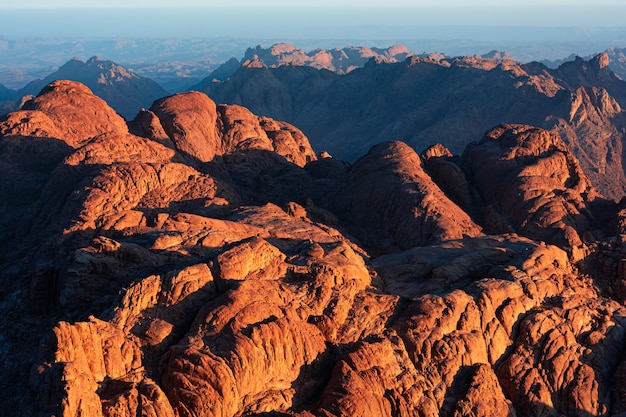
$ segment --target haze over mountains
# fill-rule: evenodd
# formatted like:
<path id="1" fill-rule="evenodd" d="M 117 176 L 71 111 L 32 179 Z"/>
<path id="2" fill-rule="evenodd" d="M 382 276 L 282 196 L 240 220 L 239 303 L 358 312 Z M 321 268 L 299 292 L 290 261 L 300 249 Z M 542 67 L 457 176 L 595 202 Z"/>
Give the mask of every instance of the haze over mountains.
<path id="1" fill-rule="evenodd" d="M 20 102 L 26 96 L 36 95 L 49 83 L 56 80 L 71 80 L 78 81 L 90 87 L 94 93 L 106 101 L 119 113 L 128 119 L 132 119 L 141 108 L 150 106 L 153 101 L 169 94 L 160 85 L 148 78 L 140 76 L 113 62 L 95 56 L 84 62 L 77 58 L 72 59 L 63 65 L 56 71 L 50 74 L 43 79 L 32 81 L 22 88 L 16 91 L 4 90 L 4 94 L 0 90 L 0 100 Z M 5 109 L 12 110 L 7 102 Z"/>
<path id="2" fill-rule="evenodd" d="M 388 8 L 376 12 L 377 17 L 392 14 L 391 21 L 357 25 L 353 11 L 344 10 L 326 13 L 321 9 L 296 8 L 297 15 L 318 26 L 310 36 L 299 34 L 307 25 L 296 25 L 287 12 L 265 8 L 261 10 L 250 8 L 233 10 L 221 9 L 227 14 L 220 18 L 217 12 L 178 10 L 47 10 L 2 10 L 5 25 L 0 28 L 0 84 L 16 90 L 35 79 L 42 79 L 73 57 L 79 57 L 84 61 L 95 55 L 111 60 L 155 81 L 171 92 L 181 91 L 197 82 L 220 64 L 233 57 L 240 59 L 248 47 L 261 43 L 265 45 L 287 42 L 307 51 L 319 48 L 328 49 L 350 45 L 385 48 L 394 44 L 402 44 L 417 54 L 438 52 L 454 56 L 483 55 L 492 50 L 507 51 L 518 61 L 525 62 L 536 60 L 560 60 L 573 53 L 584 57 L 623 45 L 626 32 L 620 25 L 610 26 L 607 19 L 593 22 L 590 17 L 602 7 L 595 5 L 592 10 L 586 12 L 587 22 L 558 25 L 555 19 L 566 14 L 545 14 L 553 20 L 550 24 L 540 24 L 535 16 L 533 23 L 507 25 L 505 19 L 496 20 L 493 9 L 484 15 L 492 17 L 492 21 L 485 23 L 455 23 L 449 20 L 436 24 L 432 23 L 449 13 L 440 13 L 428 23 L 416 23 L 427 16 L 425 11 L 394 12 Z M 178 34 L 169 34 L 168 29 L 176 29 L 176 16 L 187 22 Z M 322 22 L 344 29 L 342 33 L 318 27 Z M 511 16 L 521 16 L 529 11 L 514 14 L 510 7 L 502 11 Z M 109 32 L 92 33 L 103 25 Z M 228 26 L 228 31 L 215 31 L 218 26 Z M 401 19 L 410 20 L 405 27 L 398 24 Z M 131 34 L 121 29 L 127 27 L 136 30 Z M 274 28 L 285 33 L 270 34 Z M 613 6 L 610 17 L 618 15 Z M 263 24 L 270 21 L 281 23 L 276 25 Z M 263 28 L 256 31 L 250 28 L 259 25 Z M 157 24 L 158 19 L 166 20 L 161 26 Z M 250 29 L 250 34 L 246 35 L 243 29 Z M 143 16 L 140 21 L 132 16 Z M 321 15 L 316 22 L 312 17 Z M 464 22 L 470 16 L 466 12 Z"/>
<path id="3" fill-rule="evenodd" d="M 289 44 L 282 43 L 273 45 L 269 48 L 264 48 L 260 45 L 254 48 L 248 48 L 242 60 L 242 65 L 249 67 L 277 67 L 286 65 L 291 66 L 308 66 L 320 69 L 326 69 L 340 74 L 344 74 L 364 66 L 367 61 L 373 58 L 381 62 L 397 62 L 402 61 L 414 54 L 402 45 L 395 45 L 388 48 L 374 48 L 350 46 L 342 48 L 335 48 L 331 50 L 316 49 L 308 53 Z"/>

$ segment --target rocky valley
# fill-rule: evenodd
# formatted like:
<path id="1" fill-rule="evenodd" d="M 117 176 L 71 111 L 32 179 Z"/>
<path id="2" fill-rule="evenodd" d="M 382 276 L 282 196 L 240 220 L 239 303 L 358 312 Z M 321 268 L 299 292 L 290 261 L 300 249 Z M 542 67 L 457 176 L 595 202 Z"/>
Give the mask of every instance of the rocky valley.
<path id="1" fill-rule="evenodd" d="M 516 93 L 502 77 L 519 82 L 518 91 L 561 103 L 564 117 L 550 126 L 533 126 L 546 108 L 529 108 L 513 94 L 506 110 L 522 106 L 529 115 L 524 124 L 494 122 L 502 113 L 483 117 L 494 124 L 476 134 L 477 125 L 453 126 L 458 142 L 428 130 L 430 143 L 419 153 L 390 126 L 379 133 L 377 143 L 358 143 L 368 126 L 344 136 L 351 153 L 348 163 L 323 150 L 343 130 L 338 123 L 314 149 L 300 127 L 234 104 L 219 104 L 200 92 L 186 92 L 159 99 L 127 121 L 82 83 L 56 80 L 0 121 L 0 331 L 1 407 L 21 416 L 498 416 L 597 416 L 626 414 L 626 238 L 626 206 L 596 189 L 621 168 L 623 83 L 607 71 L 602 57 L 560 67 L 561 84 L 536 84 L 555 75 L 542 67 L 524 68 L 504 62 L 488 70 L 473 64 L 409 61 L 384 67 L 377 63 L 349 73 L 385 82 L 383 69 L 397 71 L 396 93 L 408 88 L 408 70 L 418 80 L 443 70 L 461 93 L 465 72 L 478 73 L 481 85 Z M 335 86 L 338 96 L 323 102 L 332 109 L 351 103 L 349 78 L 337 85 L 333 74 L 311 68 L 239 69 L 231 81 L 250 70 L 258 71 L 255 80 L 284 72 L 306 92 L 309 79 Z M 618 164 L 592 177 L 580 154 L 592 145 L 578 143 L 583 131 L 607 136 L 599 143 Z M 375 121 L 386 122 L 382 95 L 363 110 Z M 428 119 L 419 103 L 398 95 L 405 107 Z M 282 94 L 260 103 L 289 106 Z M 329 128 L 340 119 L 332 119 L 318 129 Z M 462 110 L 448 103 L 447 113 Z"/>

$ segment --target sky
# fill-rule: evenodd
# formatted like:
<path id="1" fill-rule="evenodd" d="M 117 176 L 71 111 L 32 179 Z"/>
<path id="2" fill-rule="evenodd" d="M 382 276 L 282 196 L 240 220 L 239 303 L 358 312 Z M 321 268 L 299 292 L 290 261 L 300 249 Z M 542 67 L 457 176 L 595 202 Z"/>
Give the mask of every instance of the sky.
<path id="1" fill-rule="evenodd" d="M 0 9 L 20 9 L 27 8 L 31 9 L 44 8 L 111 8 L 160 7 L 257 7 L 261 4 L 265 7 L 384 7 L 454 7 L 458 6 L 463 7 L 471 6 L 482 7 L 503 7 L 503 0 L 480 0 L 476 1 L 450 0 L 387 0 L 383 1 L 379 0 L 303 0 L 296 2 L 292 0 L 265 0 L 261 3 L 257 0 L 230 0 L 226 2 L 219 0 L 178 0 L 174 2 L 170 0 L 90 0 L 56 0 L 52 2 L 48 0 L 30 0 L 26 2 L 20 2 L 13 0 L 0 0 Z M 581 6 L 590 6 L 590 0 L 508 0 L 505 7 L 512 7 Z M 620 6 L 624 4 L 624 0 L 599 0 L 592 3 L 593 7 Z"/>
<path id="2" fill-rule="evenodd" d="M 626 2 L 622 0 L 511 0 L 479 0 L 471 2 L 459 0 L 303 0 L 296 2 L 292 0 L 204 0 L 54 0 L 31 0 L 23 2 L 12 0 L 0 0 L 0 36 L 17 37 L 46 37 L 107 36 L 130 37 L 221 37 L 274 38 L 404 39 L 411 37 L 435 35 L 436 31 L 423 31 L 424 28 L 456 26 L 496 26 L 502 28 L 498 36 L 514 36 L 513 32 L 507 33 L 506 27 L 573 27 L 587 29 L 626 26 Z M 442 35 L 452 38 L 465 36 L 463 32 L 438 32 Z M 530 32 L 525 37 L 534 35 Z"/>

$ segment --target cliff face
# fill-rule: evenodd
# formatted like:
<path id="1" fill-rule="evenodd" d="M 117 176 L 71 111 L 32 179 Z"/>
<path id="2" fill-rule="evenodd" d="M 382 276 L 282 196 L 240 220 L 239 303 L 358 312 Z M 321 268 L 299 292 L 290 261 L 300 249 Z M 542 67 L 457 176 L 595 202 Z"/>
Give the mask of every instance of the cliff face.
<path id="1" fill-rule="evenodd" d="M 217 105 L 201 93 L 184 93 L 159 100 L 128 124 L 85 87 L 73 82 L 55 82 L 23 110 L 0 120 L 0 197 L 4 215 L 0 227 L 1 330 L 2 406 L 20 415 L 91 416 L 231 416 L 254 415 L 327 416 L 605 415 L 626 412 L 623 398 L 626 281 L 623 207 L 599 197 L 571 150 L 555 133 L 525 125 L 497 125 L 459 156 L 436 144 L 420 155 L 400 141 L 378 144 L 352 165 L 325 155 L 315 156 L 306 137 L 292 125 L 256 115 L 243 107 Z"/>
<path id="2" fill-rule="evenodd" d="M 256 113 L 288 121 L 300 127 L 310 139 L 316 149 L 352 161 L 366 153 L 374 144 L 392 139 L 404 141 L 420 153 L 434 142 L 440 142 L 457 154 L 462 152 L 469 143 L 499 123 L 520 123 L 541 127 L 559 134 L 574 153 L 598 190 L 605 196 L 618 200 L 626 193 L 622 146 L 625 123 L 623 108 L 626 104 L 626 84 L 608 68 L 608 55 L 601 54 L 588 61 L 578 59 L 551 70 L 539 63 L 522 64 L 506 59 L 475 57 L 448 58 L 436 55 L 421 57 L 413 56 L 396 63 L 370 61 L 364 68 L 343 75 L 316 69 L 311 66 L 297 67 L 284 65 L 279 67 L 243 66 L 224 81 L 206 83 L 202 90 L 218 102 L 244 105 Z"/>

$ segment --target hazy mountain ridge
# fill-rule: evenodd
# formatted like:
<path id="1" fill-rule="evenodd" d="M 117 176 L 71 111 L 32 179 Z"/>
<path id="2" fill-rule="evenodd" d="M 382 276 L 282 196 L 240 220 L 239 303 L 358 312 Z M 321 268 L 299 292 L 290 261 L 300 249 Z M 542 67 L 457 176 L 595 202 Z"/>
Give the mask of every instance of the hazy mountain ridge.
<path id="1" fill-rule="evenodd" d="M 85 60 L 92 56 L 101 56 L 116 62 L 140 75 L 152 78 L 170 92 L 183 91 L 203 78 L 220 65 L 232 57 L 241 58 L 249 47 L 258 43 L 261 39 L 250 37 L 224 37 L 168 38 L 163 34 L 152 37 L 129 36 L 73 37 L 54 37 L 49 33 L 41 37 L 20 37 L 0 36 L 0 82 L 13 89 L 19 89 L 31 81 L 44 78 L 63 64 L 71 57 L 78 56 Z M 452 27 L 418 27 L 407 32 L 407 36 L 397 38 L 393 41 L 382 35 L 378 41 L 372 38 L 294 39 L 283 37 L 263 39 L 264 43 L 290 42 L 304 50 L 311 51 L 319 48 L 332 50 L 342 45 L 360 45 L 384 49 L 392 43 L 399 43 L 418 54 L 437 51 L 453 56 L 483 54 L 492 50 L 508 51 L 517 60 L 523 62 L 548 59 L 553 61 L 567 56 L 574 51 L 587 58 L 596 53 L 619 45 L 624 36 L 618 28 L 597 28 L 593 31 L 570 28 L 545 28 L 541 30 L 537 27 L 515 28 L 471 27 Z M 503 42 L 492 39 L 494 31 L 502 30 L 517 37 L 517 41 Z M 599 31 L 608 33 L 596 41 L 590 43 L 587 37 Z M 462 33 L 466 38 L 458 37 L 448 38 L 454 31 Z M 541 41 L 542 38 L 551 39 L 558 38 L 552 41 Z"/>
<path id="2" fill-rule="evenodd" d="M 326 69 L 341 74 L 349 72 L 364 65 L 368 60 L 373 58 L 385 62 L 399 62 L 414 54 L 403 45 L 394 45 L 384 49 L 376 48 L 348 46 L 343 48 L 335 48 L 330 50 L 318 49 L 308 52 L 288 44 L 273 44 L 270 48 L 265 48 L 261 45 L 248 49 L 242 60 L 242 65 L 256 67 L 260 66 L 274 68 L 282 65 L 309 66 L 319 69 Z"/>
<path id="3" fill-rule="evenodd" d="M 343 48 L 323 49 L 319 48 L 308 52 L 286 43 L 277 43 L 268 48 L 258 45 L 253 48 L 248 48 L 241 60 L 232 58 L 220 66 L 199 83 L 191 88 L 202 91 L 206 90 L 210 84 L 216 81 L 224 81 L 233 75 L 240 67 L 255 68 L 275 68 L 283 66 L 292 66 L 309 67 L 326 70 L 340 74 L 345 74 L 355 69 L 363 67 L 370 59 L 375 59 L 381 62 L 399 62 L 414 54 L 402 45 L 396 45 L 386 48 L 348 46 Z"/>
<path id="4" fill-rule="evenodd" d="M 315 153 L 303 133 L 294 125 L 257 115 L 238 105 L 218 105 L 201 92 L 188 92 L 160 99 L 129 123 L 81 83 L 56 80 L 23 107 L 0 120 L 0 202 L 3 214 L 0 224 L 0 324 L 3 407 L 19 415 L 94 416 L 229 416 L 274 414 L 296 416 L 419 416 L 601 415 L 626 413 L 623 395 L 626 361 L 621 353 L 626 339 L 626 286 L 622 259 L 626 255 L 624 206 L 600 197 L 572 152 L 558 134 L 527 125 L 498 125 L 479 137 L 458 157 L 441 145 L 432 145 L 421 155 L 400 141 L 378 142 L 352 164 Z M 467 69 L 483 74 L 466 60 L 450 66 L 457 76 Z M 300 66 L 298 74 L 317 70 Z M 438 72 L 438 63 L 425 69 Z"/>
<path id="5" fill-rule="evenodd" d="M 2 100 L 2 101 L 11 99 L 15 93 L 15 90 L 10 89 L 5 86 L 1 84 L 0 85 L 0 100 Z"/>
<path id="6" fill-rule="evenodd" d="M 219 67 L 194 88 L 202 90 L 207 88 L 210 83 L 216 81 L 223 81 L 232 76 L 239 67 L 258 68 L 277 68 L 283 66 L 292 66 L 309 67 L 326 70 L 339 74 L 345 74 L 356 69 L 364 67 L 372 58 L 375 62 L 386 63 L 396 63 L 401 62 L 412 56 L 437 61 L 441 61 L 450 57 L 441 53 L 430 53 L 416 54 L 408 50 L 406 46 L 398 44 L 385 48 L 354 46 L 329 49 L 315 49 L 308 52 L 285 43 L 279 43 L 266 48 L 261 45 L 247 49 L 244 56 L 240 61 L 233 57 Z M 488 58 L 498 62 L 500 61 L 513 60 L 512 56 L 506 52 L 493 50 L 484 55 L 476 55 L 477 58 Z"/>
<path id="7" fill-rule="evenodd" d="M 49 38 L 4 38 L 0 37 L 0 55 L 3 59 L 0 65 L 0 82 L 14 89 L 23 88 L 28 82 L 44 78 L 67 62 L 69 58 L 77 56 L 87 59 L 93 56 L 100 56 L 118 63 L 140 75 L 151 78 L 169 90 L 176 91 L 181 85 L 188 86 L 199 80 L 234 54 L 241 55 L 253 41 L 242 39 L 223 40 L 219 42 L 209 39 L 151 38 L 140 37 L 130 38 L 111 37 Z"/>
<path id="8" fill-rule="evenodd" d="M 607 49 L 605 52 L 609 58 L 609 66 L 614 73 L 619 76 L 622 80 L 626 80 L 626 48 L 620 48 L 616 47 Z M 540 62 L 549 67 L 555 69 L 566 62 L 575 61 L 579 56 L 575 54 L 571 54 L 571 55 L 560 60 L 551 61 L 549 60 L 543 60 Z M 585 60 L 589 60 L 593 58 L 593 55 L 588 55 L 581 58 Z"/>
<path id="9" fill-rule="evenodd" d="M 72 59 L 43 79 L 30 82 L 24 87 L 13 94 L 14 101 L 20 100 L 21 97 L 38 94 L 43 87 L 56 80 L 72 80 L 80 82 L 86 85 L 97 95 L 102 98 L 117 111 L 125 117 L 131 119 L 136 115 L 141 108 L 149 107 L 153 101 L 170 94 L 155 82 L 148 78 L 140 76 L 109 60 L 104 60 L 98 57 L 93 57 L 84 62 L 77 58 Z"/>
<path id="10" fill-rule="evenodd" d="M 306 133 L 317 150 L 325 150 L 338 157 L 353 160 L 375 143 L 392 138 L 404 141 L 419 151 L 429 147 L 434 136 L 454 152 L 461 152 L 467 144 L 492 126 L 502 122 L 530 124 L 547 128 L 559 133 L 573 149 L 596 186 L 605 195 L 618 199 L 624 196 L 626 180 L 622 163 L 622 149 L 626 84 L 610 71 L 607 54 L 601 54 L 589 61 L 579 59 L 553 70 L 539 63 L 521 64 L 508 59 L 498 60 L 480 57 L 451 58 L 440 55 L 421 57 L 414 56 L 401 63 L 382 63 L 371 60 L 364 68 L 342 75 L 309 67 L 281 66 L 277 68 L 253 68 L 242 66 L 228 79 L 222 82 L 206 82 L 204 91 L 218 102 L 241 104 L 260 114 L 288 121 L 298 126 Z"/>

